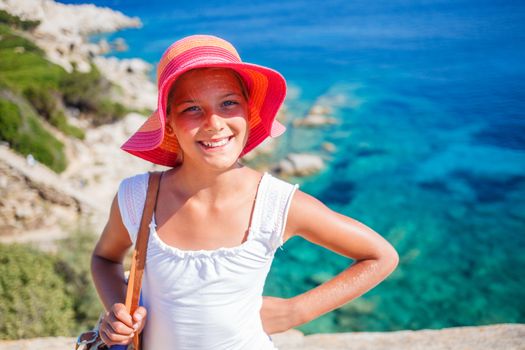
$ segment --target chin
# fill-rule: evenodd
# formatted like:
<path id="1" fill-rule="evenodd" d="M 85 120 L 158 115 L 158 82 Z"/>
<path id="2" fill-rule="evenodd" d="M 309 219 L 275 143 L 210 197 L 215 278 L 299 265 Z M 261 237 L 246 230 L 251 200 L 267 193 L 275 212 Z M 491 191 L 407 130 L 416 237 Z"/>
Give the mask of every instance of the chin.
<path id="1" fill-rule="evenodd" d="M 213 161 L 207 163 L 207 166 L 217 171 L 225 171 L 233 168 L 236 167 L 237 162 L 239 158 L 234 158 L 236 159 L 227 159 L 221 160 L 217 159 Z"/>

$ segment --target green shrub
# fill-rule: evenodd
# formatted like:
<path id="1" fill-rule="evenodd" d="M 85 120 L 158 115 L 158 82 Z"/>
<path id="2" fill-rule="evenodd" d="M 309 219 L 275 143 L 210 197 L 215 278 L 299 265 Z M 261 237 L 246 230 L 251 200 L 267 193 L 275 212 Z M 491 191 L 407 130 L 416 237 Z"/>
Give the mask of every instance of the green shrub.
<path id="1" fill-rule="evenodd" d="M 52 95 L 57 95 L 57 92 L 52 93 L 46 89 L 41 89 L 36 86 L 26 88 L 24 92 L 25 96 L 38 113 L 48 121 L 52 125 L 67 135 L 82 139 L 84 138 L 85 134 L 83 130 L 69 124 L 61 108 L 58 108 L 57 97 Z"/>
<path id="2" fill-rule="evenodd" d="M 62 262 L 68 293 L 73 297 L 73 308 L 75 315 L 75 325 L 71 328 L 75 334 L 83 330 L 89 329 L 95 325 L 101 312 L 103 311 L 103 307 L 99 299 L 91 279 L 90 266 L 91 254 L 96 243 L 96 236 L 83 228 L 77 228 L 73 234 L 59 243 L 58 256 Z"/>
<path id="3" fill-rule="evenodd" d="M 49 122 L 54 126 L 65 134 L 80 139 L 84 139 L 86 133 L 81 129 L 69 124 L 64 114 L 61 110 L 55 110 L 50 117 Z"/>
<path id="4" fill-rule="evenodd" d="M 128 111 L 124 106 L 107 99 L 113 85 L 102 76 L 99 70 L 93 64 L 89 73 L 82 73 L 76 70 L 70 73 L 66 72 L 63 68 L 48 61 L 43 51 L 26 39 L 17 35 L 8 27 L 0 23 L 0 84 L 19 94 L 23 94 L 40 114 L 46 118 L 49 122 L 67 134 L 81 138 L 82 132 L 78 129 L 67 124 L 67 120 L 60 117 L 63 113 L 62 104 L 77 108 L 92 119 L 93 125 L 99 125 L 115 121 L 124 116 Z"/>
<path id="5" fill-rule="evenodd" d="M 36 20 L 37 21 L 29 20 L 23 20 L 19 17 L 12 15 L 7 12 L 3 10 L 0 10 L 0 23 L 4 23 L 4 24 L 18 28 L 24 30 L 31 30 L 37 27 L 40 23 L 40 21 Z"/>
<path id="6" fill-rule="evenodd" d="M 75 71 L 69 74 L 64 75 L 60 85 L 60 90 L 62 93 L 65 104 L 77 108 L 81 111 L 90 115 L 93 123 L 96 126 L 113 122 L 123 117 L 129 111 L 121 103 L 114 102 L 107 98 L 111 88 L 111 83 L 103 77 L 98 69 L 92 64 L 90 72 L 86 73 Z"/>
<path id="7" fill-rule="evenodd" d="M 31 52 L 44 53 L 39 47 L 29 40 L 13 33 L 13 31 L 6 25 L 0 23 L 0 35 L 2 39 L 0 42 L 0 49 L 6 49 L 23 48 L 24 52 Z"/>
<path id="8" fill-rule="evenodd" d="M 12 102 L 5 99 L 0 98 L 0 125 L 7 127 L 0 130 L 0 140 L 7 141 L 14 150 L 24 155 L 32 154 L 36 160 L 46 165 L 57 172 L 63 171 L 66 167 L 66 159 L 64 151 L 64 145 L 46 130 L 43 127 L 37 117 L 30 113 L 25 113 L 22 116 L 19 106 Z"/>
<path id="9" fill-rule="evenodd" d="M 57 242 L 57 252 L 53 254 L 41 252 L 22 245 L 0 245 L 0 339 L 15 339 L 32 337 L 63 336 L 71 336 L 94 326 L 103 308 L 92 282 L 90 271 L 91 254 L 96 242 L 96 236 L 89 232 L 85 224 L 80 222 L 78 228 L 67 238 Z"/>
<path id="10" fill-rule="evenodd" d="M 99 125 L 113 122 L 118 120 L 125 116 L 128 111 L 128 109 L 121 104 L 116 102 L 111 101 L 107 99 L 103 99 L 97 107 L 96 115 L 93 119 L 93 125 Z"/>
<path id="11" fill-rule="evenodd" d="M 0 100 L 0 140 L 4 140 L 8 141 L 13 140 L 17 137 L 18 131 L 22 124 L 22 119 L 20 115 L 18 107 L 14 103 L 1 99 Z"/>
<path id="12" fill-rule="evenodd" d="M 33 52 L 22 52 L 18 53 L 12 49 L 2 49 L 0 52 L 0 80 L 13 91 L 22 94 L 26 89 L 31 88 L 38 90 L 48 90 L 59 91 L 59 85 L 62 78 L 66 73 L 62 68 L 44 59 L 40 54 Z"/>
<path id="13" fill-rule="evenodd" d="M 54 113 L 57 108 L 56 100 L 48 89 L 43 89 L 36 86 L 29 86 L 24 90 L 23 94 L 40 115 L 49 120 L 51 115 Z"/>
<path id="14" fill-rule="evenodd" d="M 66 289 L 66 284 L 60 270 L 59 260 L 52 256 L 32 249 L 26 246 L 16 245 L 0 245 L 0 339 L 14 339 L 44 336 L 53 336 L 69 334 L 74 321 L 73 301 Z"/>
<path id="15" fill-rule="evenodd" d="M 90 72 L 86 73 L 82 73 L 75 70 L 71 73 L 64 75 L 60 82 L 60 91 L 62 92 L 64 101 L 67 105 L 73 106 L 83 111 L 95 111 L 100 97 L 103 86 L 100 73 L 93 65 Z"/>

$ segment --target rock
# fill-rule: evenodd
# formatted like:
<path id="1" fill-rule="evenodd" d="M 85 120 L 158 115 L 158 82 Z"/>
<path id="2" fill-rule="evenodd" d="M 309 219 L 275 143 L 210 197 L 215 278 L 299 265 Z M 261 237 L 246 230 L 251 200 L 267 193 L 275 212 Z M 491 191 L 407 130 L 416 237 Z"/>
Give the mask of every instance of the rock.
<path id="1" fill-rule="evenodd" d="M 279 350 L 444 350 L 457 349 L 490 350 L 500 349 L 505 350 L 524 350 L 523 341 L 525 334 L 525 324 L 497 324 L 493 325 L 465 327 L 446 328 L 437 330 L 429 329 L 413 331 L 375 332 L 360 332 L 305 335 L 298 330 L 292 329 L 285 332 L 271 335 L 272 340 Z M 23 350 L 27 349 L 46 350 L 68 350 L 74 347 L 75 338 L 57 337 L 55 338 L 40 338 L 10 341 L 0 341 L 0 350 Z"/>
<path id="2" fill-rule="evenodd" d="M 257 157 L 264 155 L 268 155 L 274 152 L 276 148 L 278 140 L 279 139 L 269 137 L 264 140 L 264 141 L 251 151 L 249 153 L 242 157 L 242 159 L 247 160 L 252 160 Z"/>
<path id="3" fill-rule="evenodd" d="M 322 145 L 321 145 L 324 150 L 328 152 L 333 153 L 336 151 L 336 145 L 330 142 L 323 142 Z"/>
<path id="4" fill-rule="evenodd" d="M 99 50 L 99 54 L 104 54 L 108 53 L 111 49 L 111 47 L 109 43 L 106 39 L 100 39 L 98 43 Z"/>
<path id="5" fill-rule="evenodd" d="M 301 126 L 316 127 L 326 125 L 330 125 L 337 124 L 337 119 L 329 115 L 332 113 L 332 109 L 330 106 L 321 104 L 316 104 L 311 107 L 306 117 L 301 119 L 296 119 L 292 122 L 294 126 Z"/>
<path id="6" fill-rule="evenodd" d="M 323 159 L 319 156 L 311 154 L 303 153 L 292 153 L 287 155 L 287 157 L 279 162 L 272 170 L 273 171 L 281 175 L 296 176 L 306 176 L 311 175 L 320 171 L 324 168 L 324 163 Z"/>
<path id="7" fill-rule="evenodd" d="M 127 17 L 120 12 L 90 4 L 78 5 L 71 5 L 59 3 L 51 0 L 1 0 L 0 9 L 4 10 L 25 20 L 37 20 L 41 22 L 34 31 L 34 39 L 37 45 L 41 47 L 52 62 L 61 66 L 68 71 L 72 71 L 74 61 L 79 71 L 86 72 L 90 70 L 89 60 L 92 56 L 104 53 L 107 47 L 104 43 L 100 45 L 88 42 L 87 37 L 92 34 L 104 32 L 111 32 L 125 28 L 142 26 L 140 19 Z"/>
<path id="8" fill-rule="evenodd" d="M 313 106 L 312 106 L 309 112 L 309 114 L 320 115 L 324 115 L 331 114 L 332 112 L 332 108 L 326 105 L 317 104 Z"/>
<path id="9" fill-rule="evenodd" d="M 86 219 L 94 232 L 101 232 L 107 218 L 112 199 L 116 192 L 120 181 L 125 177 L 149 170 L 158 170 L 162 168 L 128 154 L 120 149 L 121 144 L 145 121 L 144 116 L 132 113 L 116 123 L 86 130 L 84 141 L 76 139 L 64 139 L 69 163 L 65 171 L 60 174 L 56 174 L 38 162 L 32 166 L 27 163 L 26 157 L 17 154 L 4 145 L 0 147 L 0 242 L 8 243 L 32 241 L 39 245 L 64 237 L 71 233 L 71 228 L 82 219 Z"/>
<path id="10" fill-rule="evenodd" d="M 81 197 L 75 197 L 69 192 L 62 190 L 63 184 L 57 179 L 55 185 L 48 181 L 47 175 L 54 176 L 52 172 L 40 164 L 28 165 L 25 158 L 16 154 L 5 147 L 0 147 L 0 153 L 1 157 L 0 166 L 0 242 L 6 242 L 17 241 L 21 235 L 34 230 L 39 230 L 43 231 L 65 225 L 72 224 L 78 219 L 80 212 L 88 213 L 91 206 L 87 203 L 83 203 Z"/>
<path id="11" fill-rule="evenodd" d="M 113 47 L 115 51 L 121 52 L 129 50 L 127 44 L 123 38 L 116 38 L 112 43 L 112 47 Z"/>
<path id="12" fill-rule="evenodd" d="M 328 334 L 315 334 L 301 337 L 296 332 L 289 336 L 287 333 L 277 334 L 271 337 L 281 350 L 316 350 L 320 349 L 341 350 L 438 350 L 461 349 L 490 350 L 496 349 L 515 350 L 523 350 L 523 339 L 525 335 L 525 324 L 501 324 L 488 326 L 448 328 L 437 330 L 400 331 L 390 332 L 363 332 Z"/>
<path id="13" fill-rule="evenodd" d="M 97 56 L 93 60 L 97 67 L 108 80 L 122 88 L 118 95 L 112 96 L 123 104 L 129 107 L 141 110 L 144 109 L 152 110 L 156 109 L 157 99 L 157 87 L 149 78 L 149 73 L 152 69 L 152 65 L 140 59 L 118 59 L 114 57 L 109 57 Z"/>
<path id="14" fill-rule="evenodd" d="M 332 125 L 337 124 L 338 122 L 336 118 L 324 115 L 310 114 L 306 117 L 301 119 L 296 119 L 293 121 L 293 125 L 296 126 L 319 127 L 317 126 Z"/>

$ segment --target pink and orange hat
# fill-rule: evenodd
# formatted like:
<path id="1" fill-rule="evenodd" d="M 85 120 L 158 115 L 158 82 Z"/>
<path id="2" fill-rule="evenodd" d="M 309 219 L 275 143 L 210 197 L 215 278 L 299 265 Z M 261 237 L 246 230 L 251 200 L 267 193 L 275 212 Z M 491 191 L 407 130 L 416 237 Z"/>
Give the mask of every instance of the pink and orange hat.
<path id="1" fill-rule="evenodd" d="M 125 151 L 156 164 L 174 167 L 180 163 L 180 150 L 176 137 L 168 135 L 165 131 L 167 98 L 171 86 L 180 75 L 192 69 L 207 67 L 215 67 L 230 68 L 236 71 L 244 81 L 249 94 L 249 132 L 247 142 L 240 156 L 245 155 L 268 137 L 276 137 L 282 134 L 287 128 L 275 119 L 277 113 L 284 100 L 286 93 L 286 83 L 282 75 L 271 69 L 258 65 L 242 62 L 240 57 L 233 45 L 223 39 L 208 35 L 193 35 L 174 42 L 163 54 L 157 69 L 158 95 L 157 109 L 145 122 L 121 147 Z"/>

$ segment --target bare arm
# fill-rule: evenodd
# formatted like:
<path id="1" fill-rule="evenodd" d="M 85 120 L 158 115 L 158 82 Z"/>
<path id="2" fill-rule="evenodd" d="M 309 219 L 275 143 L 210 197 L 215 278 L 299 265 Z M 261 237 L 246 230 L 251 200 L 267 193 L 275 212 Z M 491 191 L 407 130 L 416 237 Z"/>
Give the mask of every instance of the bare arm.
<path id="1" fill-rule="evenodd" d="M 126 284 L 124 275 L 123 262 L 125 256 L 132 243 L 122 220 L 118 206 L 117 195 L 112 202 L 109 219 L 97 244 L 92 255 L 91 266 L 91 272 L 97 291 L 107 311 L 114 303 L 124 303 L 126 294 Z"/>
<path id="2" fill-rule="evenodd" d="M 261 312 L 262 318 L 267 321 L 264 327 L 266 332 L 270 334 L 283 331 L 311 321 L 328 312 L 333 310 L 362 295 L 385 279 L 397 266 L 399 259 L 397 252 L 383 237 L 365 225 L 353 219 L 335 212 L 313 197 L 301 191 L 297 190 L 292 200 L 283 241 L 297 234 L 309 241 L 357 261 L 330 280 L 304 293 L 285 300 L 277 298 L 268 297 L 267 303 Z"/>
<path id="3" fill-rule="evenodd" d="M 134 314 L 133 319 L 124 306 L 127 287 L 124 274 L 123 261 L 126 254 L 132 244 L 127 231 L 122 221 L 118 205 L 118 199 L 116 195 L 112 202 L 109 219 L 97 244 L 92 255 L 91 266 L 92 277 L 100 298 L 107 311 L 99 329 L 103 341 L 108 345 L 124 345 L 130 343 L 135 332 L 139 332 L 144 328 L 146 313 L 145 308 L 139 307 Z"/>

